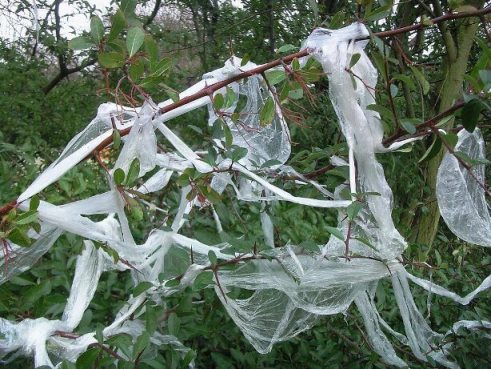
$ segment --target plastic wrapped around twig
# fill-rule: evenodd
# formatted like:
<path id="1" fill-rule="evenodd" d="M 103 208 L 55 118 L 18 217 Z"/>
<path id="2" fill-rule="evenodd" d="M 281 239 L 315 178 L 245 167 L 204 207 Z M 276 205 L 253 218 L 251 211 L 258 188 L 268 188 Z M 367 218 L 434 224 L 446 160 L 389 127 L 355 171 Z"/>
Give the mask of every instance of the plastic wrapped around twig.
<path id="1" fill-rule="evenodd" d="M 231 106 L 222 110 L 222 118 L 229 127 L 233 137 L 233 144 L 247 149 L 249 153 L 239 162 L 249 168 L 255 165 L 259 167 L 267 161 L 274 160 L 281 164 L 285 163 L 290 156 L 291 148 L 288 128 L 282 114 L 280 106 L 275 102 L 274 91 L 270 91 L 262 76 L 252 75 L 244 81 L 231 83 L 228 88 L 232 89 L 237 99 Z M 233 57 L 226 62 L 224 67 L 204 75 L 204 79 L 223 76 L 230 77 L 241 71 L 246 71 L 255 67 L 254 63 L 248 62 L 245 66 L 241 66 L 241 58 Z M 260 122 L 260 112 L 267 99 L 272 99 L 275 111 L 274 117 L 271 123 L 265 125 Z M 209 124 L 212 125 L 218 118 L 211 103 L 208 108 L 209 114 Z M 237 104 L 245 100 L 245 104 L 238 113 L 238 120 L 232 121 L 231 116 L 237 108 Z"/>
<path id="2" fill-rule="evenodd" d="M 122 150 L 115 164 L 115 168 L 120 168 L 127 174 L 133 159 L 138 159 L 140 166 L 139 176 L 143 176 L 147 172 L 153 169 L 156 163 L 157 141 L 152 123 L 152 119 L 156 113 L 158 107 L 151 101 L 146 101 L 140 110 L 136 119 L 126 140 Z"/>
<path id="3" fill-rule="evenodd" d="M 444 157 L 438 171 L 436 190 L 439 208 L 442 216 L 449 229 L 458 237 L 465 241 L 482 246 L 491 247 L 491 218 L 483 187 L 485 183 L 485 165 L 477 163 L 470 171 L 465 168 L 453 154 L 447 153 Z M 463 129 L 458 133 L 459 138 L 454 150 L 457 154 L 462 153 L 472 160 L 485 159 L 485 145 L 480 131 L 477 127 L 472 134 Z"/>

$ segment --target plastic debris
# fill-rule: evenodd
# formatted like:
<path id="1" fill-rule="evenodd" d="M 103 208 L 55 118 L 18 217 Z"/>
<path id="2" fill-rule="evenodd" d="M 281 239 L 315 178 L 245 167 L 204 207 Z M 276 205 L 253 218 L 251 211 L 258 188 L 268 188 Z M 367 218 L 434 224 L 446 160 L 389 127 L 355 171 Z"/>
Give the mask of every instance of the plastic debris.
<path id="1" fill-rule="evenodd" d="M 409 274 L 399 260 L 407 244 L 392 222 L 392 193 L 375 154 L 391 151 L 414 140 L 403 140 L 386 149 L 382 144 L 383 131 L 379 115 L 367 107 L 373 103 L 377 72 L 364 51 L 367 41 L 358 41 L 370 34 L 362 24 L 357 23 L 339 30 L 316 29 L 303 44 L 320 63 L 329 79 L 329 93 L 349 148 L 348 158 L 331 157 L 332 165 L 349 167 L 349 184 L 342 184 L 333 193 L 285 165 L 290 154 L 289 130 L 271 89 L 261 76 L 251 76 L 244 82 L 235 82 L 216 92 L 238 98 L 218 110 L 207 96 L 164 113 L 171 100 L 155 105 L 149 100 L 138 110 L 107 103 L 100 106 L 96 118 L 70 142 L 59 158 L 40 175 L 19 198 L 20 210 L 28 211 L 30 198 L 53 183 L 90 154 L 116 130 L 131 128 L 115 166 L 127 172 L 136 157 L 140 164 L 139 178 L 153 171 L 136 190 L 144 195 L 162 190 L 172 178 L 191 168 L 212 177 L 210 186 L 220 194 L 230 185 L 240 200 L 261 202 L 261 225 L 268 250 L 260 255 L 231 253 L 229 243 L 208 245 L 179 233 L 194 209 L 207 201 L 191 196 L 192 186 L 184 186 L 170 227 L 151 230 L 141 245 L 135 243 L 124 209 L 126 200 L 108 174 L 108 192 L 63 205 L 55 205 L 42 201 L 38 209 L 41 229 L 30 249 L 9 242 L 11 252 L 0 257 L 0 283 L 5 283 L 14 276 L 30 268 L 53 244 L 64 231 L 85 238 L 83 252 L 78 256 L 72 286 L 63 314 L 58 321 L 41 318 L 12 322 L 0 317 L 0 359 L 7 363 L 18 355 L 32 356 L 35 365 L 56 368 L 63 359 L 73 362 L 92 344 L 97 343 L 94 332 L 68 338 L 67 333 L 75 332 L 95 292 L 100 275 L 109 270 L 130 270 L 135 286 L 142 281 L 151 282 L 145 294 L 131 297 L 102 332 L 104 339 L 123 332 L 137 338 L 144 330 L 143 316 L 147 298 L 164 305 L 166 297 L 192 284 L 196 277 L 211 265 L 210 252 L 223 261 L 246 258 L 247 262 L 238 261 L 236 269 L 219 269 L 215 275 L 215 290 L 225 309 L 257 351 L 267 354 L 275 343 L 286 340 L 311 327 L 320 316 L 343 313 L 354 303 L 362 315 L 370 344 L 386 363 L 398 367 L 408 366 L 397 355 L 386 333 L 410 348 L 416 357 L 425 362 L 429 358 L 449 368 L 459 367 L 447 357 L 452 345 L 441 342 L 446 336 L 433 331 L 414 303 L 408 279 L 425 289 L 466 305 L 479 293 L 491 287 L 490 276 L 473 292 L 463 298 L 441 286 Z M 441 212 L 450 229 L 465 241 L 491 247 L 491 223 L 482 185 L 485 167 L 478 163 L 469 173 L 453 155 L 447 154 L 439 171 L 437 193 Z M 306 252 L 295 244 L 275 249 L 274 228 L 267 201 L 288 201 L 299 205 L 339 209 L 337 233 L 316 251 Z M 248 150 L 246 154 L 235 162 L 223 155 L 224 139 L 216 138 L 216 164 L 206 162 L 203 153 L 190 148 L 165 122 L 184 113 L 206 105 L 210 114 L 210 126 L 221 118 L 231 132 L 233 146 Z M 374 298 L 378 281 L 390 277 L 398 308 L 405 328 L 404 334 L 393 330 L 376 309 Z M 201 81 L 179 95 L 184 98 L 210 85 L 256 67 L 252 62 L 240 67 L 240 59 L 232 58 L 221 68 L 205 75 Z M 295 196 L 274 184 L 269 174 L 295 176 L 298 184 L 313 186 L 322 195 L 320 199 Z M 472 134 L 462 131 L 456 148 L 473 160 L 484 160 L 484 143 L 478 129 Z M 169 344 L 184 356 L 189 351 L 175 337 L 154 332 L 150 339 L 153 344 Z M 462 321 L 454 323 L 453 330 L 491 328 L 491 322 Z M 176 151 L 158 152 L 155 129 L 159 131 Z M 274 111 L 270 122 L 262 122 L 257 112 L 272 101 Z M 249 298 L 232 298 L 226 293 L 237 288 L 249 291 Z M 212 207 L 217 232 L 221 235 L 224 229 L 218 214 Z M 357 216 L 349 220 L 347 206 L 359 205 Z M 94 214 L 107 215 L 103 221 L 95 222 L 89 217 Z M 359 55 L 357 62 L 351 66 L 353 55 Z M 341 195 L 347 191 L 351 194 L 349 200 Z M 172 280 L 180 282 L 171 286 L 165 284 Z M 238 110 L 240 99 L 246 103 Z"/>

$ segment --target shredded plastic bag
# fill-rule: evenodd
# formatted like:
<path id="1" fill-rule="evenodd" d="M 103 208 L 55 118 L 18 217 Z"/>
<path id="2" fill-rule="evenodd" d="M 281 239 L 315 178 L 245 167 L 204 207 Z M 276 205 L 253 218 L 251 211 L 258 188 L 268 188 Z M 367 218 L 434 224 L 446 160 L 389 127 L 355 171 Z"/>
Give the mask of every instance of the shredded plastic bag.
<path id="1" fill-rule="evenodd" d="M 464 241 L 482 246 L 491 247 L 491 217 L 489 213 L 489 206 L 485 197 L 485 192 L 482 186 L 485 184 L 485 164 L 477 162 L 470 171 L 463 167 L 455 155 L 447 153 L 444 157 L 438 171 L 436 193 L 441 214 L 446 224 L 453 233 Z M 485 145 L 480 131 L 477 127 L 472 134 L 462 129 L 458 135 L 458 141 L 454 149 L 457 154 L 462 156 L 464 161 L 481 160 L 485 159 Z"/>
<path id="2" fill-rule="evenodd" d="M 14 323 L 0 317 L 0 357 L 8 362 L 18 355 L 32 356 L 36 366 L 56 367 L 64 359 L 73 362 L 96 341 L 94 331 L 75 338 L 60 335 L 58 331 L 69 333 L 75 331 L 92 299 L 102 273 L 109 270 L 129 270 L 135 287 L 142 281 L 151 282 L 148 290 L 137 296 L 132 296 L 102 331 L 104 339 L 123 332 L 137 338 L 144 330 L 145 302 L 149 299 L 158 304 L 165 304 L 167 297 L 188 287 L 202 271 L 211 269 L 210 251 L 221 261 L 234 261 L 236 268 L 216 270 L 215 291 L 227 312 L 258 352 L 268 353 L 275 343 L 288 339 L 309 328 L 323 315 L 343 313 L 354 303 L 362 315 L 370 344 L 386 363 L 399 367 L 408 366 L 397 355 L 385 332 L 410 349 L 418 359 L 425 361 L 430 357 L 447 368 L 458 368 L 449 358 L 450 343 L 441 344 L 446 335 L 434 332 L 416 307 L 408 283 L 408 279 L 429 291 L 466 304 L 491 285 L 491 276 L 464 298 L 429 281 L 410 275 L 399 262 L 406 243 L 392 222 L 392 193 L 375 154 L 390 151 L 413 140 L 403 140 L 386 149 L 382 144 L 383 132 L 379 114 L 367 108 L 373 104 L 377 73 L 364 51 L 368 30 L 361 24 L 357 23 L 339 30 L 316 29 L 303 44 L 321 64 L 329 80 L 329 93 L 349 148 L 348 162 L 338 157 L 331 158 L 333 165 L 349 166 L 349 184 L 341 184 L 333 193 L 285 165 L 290 153 L 289 132 L 278 105 L 261 76 L 250 76 L 246 82 L 235 82 L 217 92 L 237 96 L 238 100 L 216 112 L 208 95 L 170 111 L 162 113 L 173 101 L 169 100 L 155 106 L 149 99 L 141 108 L 131 109 L 112 104 L 101 104 L 96 118 L 70 142 L 59 158 L 39 176 L 19 198 L 19 209 L 27 211 L 31 197 L 56 181 L 113 134 L 113 130 L 132 127 L 115 166 L 127 171 L 133 160 L 138 157 L 141 177 L 156 167 L 155 173 L 136 190 L 147 194 L 163 189 L 172 178 L 191 168 L 210 176 L 212 188 L 222 194 L 230 184 L 240 200 L 261 202 L 260 222 L 268 250 L 260 255 L 231 253 L 229 243 L 208 245 L 179 233 L 196 206 L 202 206 L 205 202 L 191 195 L 191 184 L 182 188 L 179 204 L 170 213 L 174 216 L 165 229 L 152 229 L 139 246 L 134 240 L 124 208 L 130 195 L 123 196 L 108 174 L 108 192 L 63 205 L 55 205 L 42 201 L 38 209 L 41 232 L 32 236 L 37 239 L 29 249 L 11 244 L 11 255 L 0 256 L 0 284 L 27 269 L 46 252 L 64 231 L 84 238 L 84 251 L 78 256 L 72 286 L 63 314 L 59 320 L 29 319 Z M 484 196 L 474 178 L 484 179 L 484 166 L 476 165 L 472 174 L 464 170 L 453 156 L 447 154 L 439 172 L 437 195 L 442 214 L 450 229 L 466 241 L 490 247 L 490 217 Z M 338 224 L 329 240 L 315 252 L 307 252 L 294 244 L 275 249 L 273 225 L 267 202 L 287 201 L 301 205 L 339 209 Z M 194 152 L 165 122 L 175 117 L 208 104 L 211 125 L 221 114 L 232 135 L 233 146 L 247 149 L 247 155 L 236 163 L 217 154 L 217 162 L 210 164 L 203 159 L 203 152 Z M 404 334 L 394 331 L 377 311 L 374 300 L 377 283 L 384 278 L 391 278 L 394 294 L 404 326 Z M 205 75 L 204 79 L 179 95 L 183 98 L 215 83 L 256 67 L 252 62 L 240 67 L 240 59 L 232 58 L 221 68 Z M 302 185 L 311 185 L 322 195 L 321 199 L 295 196 L 274 184 L 268 174 L 296 176 Z M 484 157 L 483 140 L 478 130 L 472 134 L 461 131 L 456 149 L 475 159 Z M 151 343 L 172 345 L 183 357 L 189 351 L 173 336 L 153 333 Z M 454 324 L 454 330 L 491 328 L 490 322 L 461 321 Z M 174 148 L 175 152 L 157 153 L 156 128 Z M 262 125 L 258 112 L 272 101 L 274 110 L 272 122 Z M 223 229 L 219 214 L 212 208 L 217 233 L 222 234 Z M 349 220 L 347 206 L 359 206 L 356 217 Z M 95 214 L 107 216 L 97 223 L 89 217 Z M 232 298 L 228 292 L 239 289 L 238 297 Z M 276 161 L 265 170 L 261 165 L 272 160 Z M 351 200 L 342 196 L 348 190 Z M 356 54 L 359 61 L 351 65 Z M 171 280 L 180 282 L 169 286 Z"/>
<path id="3" fill-rule="evenodd" d="M 237 98 L 232 105 L 221 110 L 222 118 L 229 128 L 233 137 L 233 144 L 248 149 L 247 155 L 238 162 L 249 168 L 254 167 L 261 167 L 265 162 L 274 160 L 278 164 L 284 164 L 290 155 L 291 149 L 289 138 L 289 131 L 279 106 L 274 101 L 274 90 L 270 91 L 263 78 L 258 75 L 252 75 L 245 81 L 231 83 L 226 91 L 218 91 L 226 94 L 232 94 Z M 211 77 L 230 77 L 241 71 L 247 71 L 257 66 L 249 61 L 245 66 L 241 66 L 241 58 L 233 57 L 226 62 L 224 67 L 203 76 L 205 80 Z M 268 100 L 273 104 L 275 112 L 272 121 L 265 124 L 261 123 L 259 112 Z M 209 125 L 211 126 L 217 121 L 218 117 L 213 106 L 209 104 Z M 233 112 L 237 112 L 237 119 L 232 119 Z"/>

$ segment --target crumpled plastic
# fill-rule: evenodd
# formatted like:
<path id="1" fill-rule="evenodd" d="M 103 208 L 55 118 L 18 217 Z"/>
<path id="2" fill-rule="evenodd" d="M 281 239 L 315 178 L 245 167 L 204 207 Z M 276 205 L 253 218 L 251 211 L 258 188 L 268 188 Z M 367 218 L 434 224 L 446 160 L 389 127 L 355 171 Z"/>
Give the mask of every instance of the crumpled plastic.
<path id="1" fill-rule="evenodd" d="M 120 168 L 126 173 L 128 173 L 129 168 L 134 159 L 138 159 L 140 166 L 139 175 L 140 177 L 154 168 L 156 163 L 157 141 L 152 122 L 157 107 L 150 100 L 145 102 L 140 110 L 127 138 L 122 150 L 115 164 L 115 168 Z"/>
<path id="2" fill-rule="evenodd" d="M 436 191 L 439 207 L 442 217 L 449 228 L 456 236 L 467 242 L 482 246 L 491 247 L 491 217 L 489 211 L 489 206 L 486 200 L 484 190 L 480 184 L 485 184 L 485 165 L 478 163 L 472 167 L 472 173 L 462 166 L 454 155 L 447 153 L 444 157 L 438 171 Z M 485 159 L 485 145 L 480 129 L 476 128 L 472 134 L 462 129 L 458 134 L 458 141 L 453 151 L 462 153 L 472 160 Z"/>
<path id="3" fill-rule="evenodd" d="M 275 103 L 275 113 L 272 122 L 266 125 L 261 124 L 259 112 L 268 98 L 274 99 L 274 89 L 270 91 L 262 76 L 254 75 L 249 77 L 246 81 L 234 82 L 227 86 L 237 95 L 237 100 L 229 107 L 222 109 L 223 119 L 230 129 L 233 139 L 233 144 L 248 149 L 247 155 L 238 162 L 248 168 L 262 166 L 265 162 L 274 160 L 281 164 L 285 163 L 290 156 L 291 148 L 288 127 L 279 106 Z M 242 59 L 233 56 L 226 62 L 224 67 L 204 75 L 205 81 L 212 77 L 229 78 L 241 71 L 245 71 L 255 68 L 256 64 L 249 62 L 242 66 Z M 238 102 L 241 97 L 246 97 L 246 104 L 239 113 L 238 120 L 234 122 L 231 118 L 232 113 L 236 110 Z M 210 127 L 219 118 L 212 105 L 208 106 Z M 223 90 L 216 92 L 226 94 Z"/>

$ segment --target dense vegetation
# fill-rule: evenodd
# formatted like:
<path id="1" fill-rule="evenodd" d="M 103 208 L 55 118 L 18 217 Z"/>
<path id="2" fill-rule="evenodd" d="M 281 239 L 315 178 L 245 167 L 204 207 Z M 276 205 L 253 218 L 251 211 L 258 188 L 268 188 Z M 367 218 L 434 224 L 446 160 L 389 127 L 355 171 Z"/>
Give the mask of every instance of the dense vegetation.
<path id="1" fill-rule="evenodd" d="M 91 120 L 99 104 L 108 100 L 140 105 L 146 92 L 157 102 L 173 97 L 234 54 L 261 64 L 297 50 L 316 25 L 336 29 L 362 19 L 374 33 L 422 23 L 428 26 L 390 37 L 373 38 L 367 48 L 380 74 L 375 108 L 382 116 L 386 137 L 415 133 L 417 125 L 459 103 L 472 105 L 474 109 L 458 109 L 445 124 L 448 130 L 461 124 L 479 124 L 485 137 L 489 137 L 491 74 L 490 32 L 484 16 L 448 20 L 432 26 L 429 20 L 450 12 L 463 13 L 490 6 L 484 1 L 409 1 L 365 0 L 361 1 L 242 0 L 239 7 L 232 1 L 202 0 L 123 1 L 109 12 L 95 10 L 85 1 L 67 1 L 75 13 L 88 14 L 92 29 L 83 34 L 78 28 L 66 35 L 71 16 L 60 17 L 60 1 L 38 0 L 40 30 L 27 28 L 20 38 L 0 40 L 0 109 L 2 113 L 0 132 L 0 204 L 5 204 L 18 196 L 46 165 L 58 156 L 65 144 Z M 260 355 L 248 344 L 222 307 L 213 290 L 196 286 L 173 296 L 160 305 L 147 304 L 149 329 L 175 335 L 193 354 L 182 357 L 170 346 L 148 349 L 126 368 L 184 368 L 195 355 L 196 368 L 382 368 L 386 366 L 369 346 L 358 311 L 351 309 L 344 315 L 322 317 L 312 329 L 287 342 L 276 345 L 270 354 Z M 440 220 L 434 192 L 436 171 L 449 142 L 434 132 L 407 150 L 380 158 L 395 196 L 394 220 L 398 229 L 411 242 L 404 255 L 410 271 L 466 295 L 491 273 L 491 256 L 486 248 L 474 246 L 455 238 Z M 347 154 L 327 91 L 328 83 L 317 68 L 301 81 L 280 80 L 278 90 L 289 84 L 290 94 L 284 105 L 293 144 L 289 164 L 299 172 L 308 174 L 332 191 L 347 175 L 328 167 L 330 156 Z M 29 270 L 0 286 L 0 316 L 13 320 L 29 317 L 60 318 L 73 277 L 75 260 L 82 248 L 82 238 L 66 234 Z M 330 227 L 336 226 L 336 212 L 279 202 L 270 205 L 275 229 L 275 246 L 324 244 L 330 235 Z M 133 289 L 130 273 L 105 272 L 95 297 L 77 330 L 77 334 L 87 333 L 98 323 L 111 321 Z M 229 239 L 260 247 L 264 243 L 259 220 L 261 205 L 233 200 L 227 193 L 213 201 Z M 457 319 L 490 320 L 491 300 L 486 292 L 465 308 L 440 297 L 431 297 L 414 287 L 416 302 L 435 330 L 445 332 Z M 93 156 L 42 192 L 41 198 L 56 204 L 102 192 L 104 171 Z M 491 359 L 487 343 L 479 333 L 454 336 L 453 358 L 464 368 L 488 367 Z M 195 148 L 214 137 L 213 127 L 209 127 L 205 108 L 176 118 L 169 125 Z M 210 245 L 220 242 L 210 208 L 204 207 L 181 232 Z M 377 307 L 396 330 L 404 330 L 388 283 L 380 283 L 377 290 Z M 79 358 L 76 368 L 116 368 L 112 353 L 95 346 Z M 125 65 L 126 56 L 117 53 L 133 25 L 145 31 L 145 42 L 140 53 Z M 150 229 L 161 226 L 162 220 L 153 209 L 136 218 L 134 233 L 138 241 Z M 19 21 L 30 18 L 30 2 L 8 1 L 0 5 L 3 15 Z M 179 201 L 179 181 L 158 193 L 160 204 L 170 209 Z M 398 354 L 414 368 L 439 367 L 435 363 L 422 363 L 401 344 L 395 343 Z M 297 189 L 292 182 L 277 180 L 284 188 L 304 196 L 316 196 L 312 189 Z M 105 165 L 113 165 L 118 149 L 108 148 L 101 153 Z M 131 346 L 122 336 L 104 344 L 125 351 Z M 27 368 L 33 361 L 20 358 L 6 365 L 10 368 Z M 102 34 L 111 39 L 105 44 L 98 34 L 98 19 L 102 19 Z M 150 71 L 146 61 L 151 57 L 159 66 Z M 73 368 L 72 364 L 64 363 L 61 368 Z"/>

